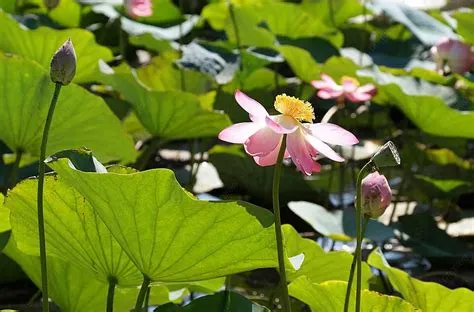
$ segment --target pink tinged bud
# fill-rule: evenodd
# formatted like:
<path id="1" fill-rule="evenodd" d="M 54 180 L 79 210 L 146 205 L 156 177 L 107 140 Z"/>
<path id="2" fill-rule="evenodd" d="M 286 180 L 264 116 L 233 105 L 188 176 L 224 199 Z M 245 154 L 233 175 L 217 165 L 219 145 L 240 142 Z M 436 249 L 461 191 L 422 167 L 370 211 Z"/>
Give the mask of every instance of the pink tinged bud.
<path id="1" fill-rule="evenodd" d="M 60 0 L 43 0 L 43 2 L 47 9 L 51 10 L 55 8 L 59 5 Z"/>
<path id="2" fill-rule="evenodd" d="M 391 190 L 387 180 L 384 175 L 380 175 L 377 171 L 368 175 L 362 180 L 361 191 L 361 197 L 362 213 L 372 218 L 377 218 L 383 214 L 389 205 L 391 201 Z"/>
<path id="3" fill-rule="evenodd" d="M 150 0 L 125 0 L 125 6 L 127 14 L 132 17 L 143 17 L 150 16 L 153 14 L 152 5 L 152 1 Z"/>
<path id="4" fill-rule="evenodd" d="M 471 69 L 474 63 L 474 55 L 472 51 L 470 46 L 458 40 L 449 38 L 441 38 L 436 45 L 431 48 L 431 54 L 436 65 L 436 69 L 441 73 L 445 73 L 445 67 L 448 66 L 450 72 L 455 73 L 463 74 Z"/>
<path id="5" fill-rule="evenodd" d="M 68 85 L 73 79 L 75 75 L 76 71 L 76 62 L 77 64 L 76 54 L 72 42 L 69 38 L 56 52 L 53 56 L 50 66 L 50 75 L 51 79 L 54 83 L 58 83 L 64 85 Z"/>

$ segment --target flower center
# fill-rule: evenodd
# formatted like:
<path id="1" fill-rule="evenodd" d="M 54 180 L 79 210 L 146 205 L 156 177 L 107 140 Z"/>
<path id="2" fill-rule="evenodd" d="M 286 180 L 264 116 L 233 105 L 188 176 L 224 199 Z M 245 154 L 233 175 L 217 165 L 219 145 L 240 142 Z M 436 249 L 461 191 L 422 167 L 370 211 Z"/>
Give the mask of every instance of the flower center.
<path id="1" fill-rule="evenodd" d="M 299 121 L 303 121 L 310 122 L 314 119 L 314 111 L 312 106 L 309 102 L 303 101 L 295 97 L 289 96 L 283 94 L 277 96 L 275 100 L 274 106 L 276 110 L 284 115 L 290 116 Z"/>

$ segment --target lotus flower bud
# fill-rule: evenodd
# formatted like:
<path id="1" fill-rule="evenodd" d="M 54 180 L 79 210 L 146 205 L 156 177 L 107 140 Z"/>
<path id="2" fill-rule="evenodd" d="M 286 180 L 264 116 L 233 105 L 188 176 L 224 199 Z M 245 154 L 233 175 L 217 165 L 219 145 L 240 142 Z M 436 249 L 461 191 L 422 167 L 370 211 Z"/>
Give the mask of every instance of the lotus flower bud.
<path id="1" fill-rule="evenodd" d="M 51 79 L 54 83 L 58 83 L 64 85 L 68 85 L 73 79 L 75 75 L 76 71 L 76 62 L 77 64 L 76 54 L 72 42 L 69 38 L 56 52 L 53 57 L 51 61 L 50 68 L 50 75 Z"/>
<path id="2" fill-rule="evenodd" d="M 441 74 L 445 74 L 445 66 L 447 65 L 452 73 L 457 73 L 462 74 L 470 70 L 474 64 L 474 54 L 472 53 L 470 45 L 468 45 L 458 40 L 449 38 L 443 38 L 438 41 L 436 45 L 432 47 L 430 51 L 432 55 L 433 59 L 436 64 L 436 68 Z"/>
<path id="3" fill-rule="evenodd" d="M 44 5 L 45 5 L 48 10 L 51 10 L 55 8 L 59 5 L 60 0 L 43 0 Z"/>
<path id="4" fill-rule="evenodd" d="M 368 175 L 362 180 L 361 189 L 361 197 L 362 213 L 367 216 L 371 218 L 377 218 L 383 214 L 389 205 L 391 201 L 391 190 L 387 180 L 385 176 L 381 175 L 376 171 Z"/>

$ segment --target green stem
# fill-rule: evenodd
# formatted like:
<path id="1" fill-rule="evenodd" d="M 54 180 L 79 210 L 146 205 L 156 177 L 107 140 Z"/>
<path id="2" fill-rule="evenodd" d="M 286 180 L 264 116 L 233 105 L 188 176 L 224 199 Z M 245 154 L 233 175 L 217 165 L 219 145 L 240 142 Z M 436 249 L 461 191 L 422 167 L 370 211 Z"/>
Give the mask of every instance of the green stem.
<path id="1" fill-rule="evenodd" d="M 225 292 L 224 307 L 223 311 L 226 312 L 230 312 L 231 304 L 231 275 L 230 275 L 226 277 L 225 284 Z"/>
<path id="2" fill-rule="evenodd" d="M 138 295 L 137 298 L 135 307 L 134 312 L 141 312 L 146 293 L 148 288 L 151 281 L 150 278 L 145 275 L 144 276 L 143 282 L 142 284 Z"/>
<path id="3" fill-rule="evenodd" d="M 39 243 L 40 251 L 41 273 L 43 300 L 43 312 L 49 312 L 47 270 L 46 247 L 44 224 L 43 199 L 44 185 L 44 178 L 46 166 L 45 161 L 47 144 L 50 126 L 51 126 L 54 110 L 61 90 L 62 84 L 56 83 L 52 99 L 49 108 L 43 132 L 40 152 L 39 167 L 39 174 L 37 198 L 38 218 Z"/>
<path id="4" fill-rule="evenodd" d="M 183 38 L 182 23 L 183 25 L 182 21 L 179 25 L 179 50 L 181 57 L 182 55 Z M 181 89 L 182 91 L 186 91 L 185 79 L 185 75 L 184 70 L 180 65 L 180 75 Z M 183 1 L 181 0 L 179 0 L 179 6 L 181 14 L 184 20 L 183 7 Z"/>
<path id="5" fill-rule="evenodd" d="M 334 13 L 333 0 L 329 0 L 328 2 L 329 14 L 331 22 L 333 26 L 333 27 L 337 28 L 337 26 L 335 20 Z"/>
<path id="6" fill-rule="evenodd" d="M 158 138 L 152 138 L 151 137 L 150 142 L 142 154 L 138 159 L 135 168 L 141 171 L 145 169 L 153 153 L 163 145 L 169 141 L 167 140 L 161 140 Z"/>
<path id="7" fill-rule="evenodd" d="M 348 312 L 351 290 L 355 271 L 357 256 L 357 249 L 354 254 L 350 269 L 350 275 L 349 273 L 348 283 L 346 291 L 344 307 L 344 312 Z M 362 228 L 362 236 L 364 236 L 368 223 L 368 218 L 366 218 Z"/>
<path id="8" fill-rule="evenodd" d="M 12 166 L 11 169 L 9 176 L 8 182 L 7 184 L 8 188 L 12 189 L 16 184 L 18 179 L 18 175 L 21 159 L 23 154 L 22 150 L 17 150 L 15 157 L 16 155 L 15 161 Z"/>
<path id="9" fill-rule="evenodd" d="M 356 251 L 357 257 L 357 273 L 356 296 L 356 312 L 360 312 L 361 280 L 362 279 L 361 272 L 362 274 L 361 266 L 362 258 L 361 249 L 362 239 L 361 220 L 362 216 L 361 197 L 361 188 L 362 180 L 366 174 L 371 170 L 372 166 L 372 162 L 370 161 L 364 165 L 358 175 L 357 181 L 356 210 L 356 221 L 357 243 Z"/>
<path id="10" fill-rule="evenodd" d="M 109 280 L 109 284 L 107 296 L 106 311 L 107 312 L 113 312 L 114 297 L 114 293 L 117 282 L 117 279 L 113 277 L 110 277 Z"/>
<path id="11" fill-rule="evenodd" d="M 282 234 L 281 223 L 280 209 L 279 196 L 280 180 L 282 169 L 282 163 L 286 146 L 286 134 L 284 134 L 282 140 L 282 141 L 274 171 L 273 180 L 272 196 L 273 200 L 273 209 L 275 217 L 275 231 L 277 246 L 279 268 L 280 278 L 280 286 L 283 292 L 283 312 L 291 312 L 291 309 L 289 300 L 287 280 L 286 277 L 285 264 L 284 247 Z"/>
<path id="12" fill-rule="evenodd" d="M 229 13 L 233 27 L 236 39 L 236 44 L 239 51 L 240 61 L 239 68 L 239 72 L 242 72 L 243 68 L 242 51 L 242 47 L 241 45 L 239 32 L 235 15 L 234 8 L 234 7 L 230 0 L 227 0 L 227 4 L 229 8 Z M 239 88 L 244 89 L 243 83 L 241 75 L 238 75 Z"/>
<path id="13" fill-rule="evenodd" d="M 147 290 L 145 297 L 144 304 L 145 311 L 148 311 L 149 301 L 151 289 L 150 285 L 149 287 L 148 285 Z"/>

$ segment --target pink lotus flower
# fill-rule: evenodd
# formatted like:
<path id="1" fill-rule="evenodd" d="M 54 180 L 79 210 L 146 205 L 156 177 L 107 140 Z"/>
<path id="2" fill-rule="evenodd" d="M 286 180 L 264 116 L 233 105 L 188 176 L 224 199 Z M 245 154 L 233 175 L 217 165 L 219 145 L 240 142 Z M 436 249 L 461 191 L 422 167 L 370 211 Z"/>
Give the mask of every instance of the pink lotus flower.
<path id="1" fill-rule="evenodd" d="M 387 180 L 385 176 L 381 175 L 377 172 L 373 172 L 368 175 L 362 180 L 361 189 L 361 193 L 362 213 L 369 216 L 371 218 L 377 218 L 383 214 L 390 203 L 392 194 L 390 187 Z"/>
<path id="2" fill-rule="evenodd" d="M 153 14 L 152 7 L 152 1 L 150 0 L 125 0 L 125 5 L 127 14 L 132 17 L 136 18 L 137 17 L 143 17 L 150 16 Z"/>
<path id="3" fill-rule="evenodd" d="M 431 48 L 431 54 L 436 65 L 437 71 L 444 75 L 445 64 L 447 65 L 452 73 L 457 73 L 462 74 L 468 71 L 473 67 L 474 63 L 474 56 L 471 50 L 470 46 L 458 40 L 449 38 L 443 38 L 438 41 L 436 45 Z"/>
<path id="4" fill-rule="evenodd" d="M 376 92 L 376 87 L 372 84 L 368 84 L 361 86 L 357 80 L 353 78 L 344 75 L 341 79 L 341 85 L 339 85 L 329 76 L 325 74 L 321 74 L 321 80 L 315 80 L 311 82 L 314 87 L 319 90 L 317 94 L 319 98 L 325 99 L 329 99 L 346 98 L 350 101 L 355 103 L 368 101 L 374 96 Z"/>
<path id="5" fill-rule="evenodd" d="M 235 124 L 221 131 L 218 136 L 221 140 L 232 143 L 243 144 L 246 152 L 253 157 L 256 163 L 261 166 L 270 166 L 275 164 L 282 142 L 283 135 L 287 133 L 285 158 L 291 158 L 299 170 L 307 175 L 320 171 L 320 164 L 313 159 L 321 154 L 335 161 L 341 162 L 345 159 L 340 156 L 326 143 L 338 145 L 352 145 L 358 143 L 358 139 L 353 134 L 334 124 L 326 123 L 320 123 L 312 124 L 314 114 L 312 104 L 284 94 L 277 96 L 274 105 L 275 109 L 282 114 L 270 116 L 262 105 L 237 89 L 235 96 L 237 102 L 249 115 L 251 121 Z"/>

